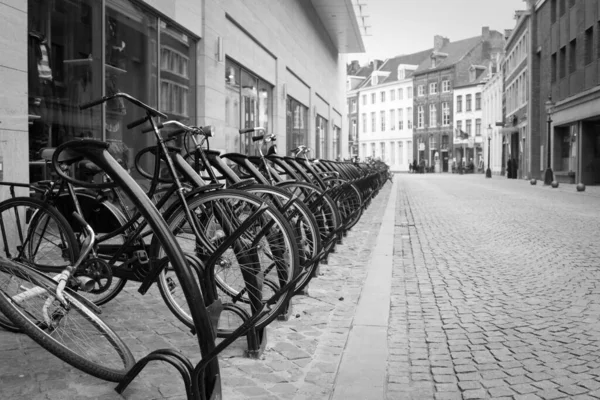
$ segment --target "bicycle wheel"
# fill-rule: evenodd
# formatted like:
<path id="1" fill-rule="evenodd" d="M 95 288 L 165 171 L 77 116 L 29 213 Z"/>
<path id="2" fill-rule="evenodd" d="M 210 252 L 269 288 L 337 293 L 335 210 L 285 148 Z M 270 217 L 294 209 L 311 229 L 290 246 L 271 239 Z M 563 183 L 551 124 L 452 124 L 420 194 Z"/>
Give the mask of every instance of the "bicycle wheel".
<path id="1" fill-rule="evenodd" d="M 6 258 L 25 263 L 41 271 L 58 273 L 63 270 L 66 266 L 74 263 L 79 252 L 79 245 L 69 224 L 60 212 L 42 201 L 27 197 L 14 197 L 0 203 L 0 231 L 2 251 Z M 0 314 L 0 327 L 15 332 L 20 330 L 7 317 Z"/>
<path id="2" fill-rule="evenodd" d="M 300 276 L 295 286 L 295 293 L 299 292 L 307 286 L 314 275 L 314 271 L 318 265 L 318 256 L 321 249 L 321 239 L 317 221 L 307 206 L 301 201 L 296 201 L 288 208 L 282 211 L 281 208 L 292 198 L 292 194 L 283 189 L 266 185 L 257 184 L 244 188 L 244 190 L 260 197 L 274 206 L 283 213 L 293 229 L 297 239 L 298 239 L 299 259 L 301 267 Z"/>
<path id="3" fill-rule="evenodd" d="M 215 283 L 226 302 L 232 303 L 244 309 L 247 316 L 253 315 L 263 304 L 274 296 L 279 296 L 268 313 L 258 320 L 256 326 L 262 328 L 272 321 L 282 310 L 293 294 L 294 286 L 284 287 L 294 279 L 300 269 L 297 242 L 292 229 L 282 214 L 270 206 L 261 216 L 250 224 L 242 236 L 227 248 L 217 259 L 214 265 L 206 265 L 206 268 L 214 268 Z M 196 238 L 188 221 L 183 208 L 179 208 L 166 218 L 169 225 L 184 252 L 192 254 L 206 262 L 224 240 L 242 223 L 264 204 L 263 200 L 246 192 L 228 189 L 200 194 L 188 200 L 187 204 L 203 239 Z M 188 307 L 175 275 L 171 268 L 167 267 L 159 276 L 158 285 L 165 302 L 174 314 L 187 325 L 193 327 Z M 217 326 L 220 334 L 229 334 L 241 324 L 240 318 L 228 312 L 223 312 Z M 165 256 L 160 246 L 155 245 L 152 250 L 156 257 L 161 258 Z"/>
<path id="4" fill-rule="evenodd" d="M 123 341 L 91 310 L 85 304 L 80 296 L 68 289 L 63 290 L 65 305 L 56 297 L 57 282 L 25 265 L 1 258 L 0 263 L 0 310 L 17 326 L 43 347 L 64 361 L 81 370 L 100 379 L 117 382 L 121 381 L 136 361 Z"/>
<path id="5" fill-rule="evenodd" d="M 345 230 L 351 229 L 359 220 L 362 214 L 362 199 L 359 191 L 354 184 L 348 184 L 345 180 L 337 178 L 328 178 L 324 180 L 328 187 L 333 188 L 333 199 L 335 200 L 341 215 Z"/>
<path id="6" fill-rule="evenodd" d="M 316 218 L 321 236 L 322 247 L 326 253 L 331 251 L 336 243 L 336 239 L 341 237 L 341 233 L 339 233 L 339 229 L 342 225 L 342 220 L 337 205 L 331 197 L 322 190 L 311 184 L 303 182 L 291 181 L 284 181 L 276 186 L 286 190 L 292 194 L 297 195 L 308 207 Z"/>

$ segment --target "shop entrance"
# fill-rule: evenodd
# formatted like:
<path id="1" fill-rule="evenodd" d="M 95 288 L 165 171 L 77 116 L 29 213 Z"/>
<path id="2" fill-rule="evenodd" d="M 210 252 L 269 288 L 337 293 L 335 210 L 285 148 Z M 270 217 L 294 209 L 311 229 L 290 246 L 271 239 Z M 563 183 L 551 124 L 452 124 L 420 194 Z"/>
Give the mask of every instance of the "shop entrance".
<path id="1" fill-rule="evenodd" d="M 443 151 L 441 152 L 442 156 L 442 171 L 444 172 L 448 172 L 449 162 L 449 156 L 447 151 Z"/>
<path id="2" fill-rule="evenodd" d="M 583 121 L 582 125 L 581 144 L 581 182 L 587 185 L 596 185 L 600 184 L 600 120 L 595 121 Z"/>

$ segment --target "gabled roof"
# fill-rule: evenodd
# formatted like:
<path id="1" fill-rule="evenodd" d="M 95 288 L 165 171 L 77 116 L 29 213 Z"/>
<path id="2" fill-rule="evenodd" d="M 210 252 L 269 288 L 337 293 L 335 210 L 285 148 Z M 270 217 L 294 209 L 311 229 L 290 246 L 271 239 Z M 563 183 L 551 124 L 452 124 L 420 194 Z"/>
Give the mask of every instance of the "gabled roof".
<path id="1" fill-rule="evenodd" d="M 371 66 L 364 66 L 360 68 L 353 76 L 367 77 L 372 73 L 373 69 L 373 67 Z"/>
<path id="2" fill-rule="evenodd" d="M 490 60 L 486 60 L 484 65 L 478 65 L 472 64 L 469 68 L 469 74 L 471 68 L 475 68 L 483 70 L 480 74 L 476 79 L 472 81 L 468 80 L 469 76 L 466 75 L 467 80 L 456 79 L 454 86 L 455 89 L 459 88 L 464 87 L 474 86 L 483 83 L 490 78 L 490 74 L 489 74 L 492 64 Z"/>
<path id="3" fill-rule="evenodd" d="M 378 85 L 385 84 L 398 81 L 398 66 L 402 64 L 413 65 L 419 65 L 424 59 L 428 58 L 432 50 L 432 48 L 421 52 L 405 55 L 401 55 L 387 59 L 377 71 L 385 72 L 386 74 L 379 77 Z M 365 88 L 372 86 L 371 79 L 367 79 L 360 87 Z M 405 78 L 412 76 L 412 71 L 407 71 Z"/>
<path id="4" fill-rule="evenodd" d="M 477 45 L 482 41 L 481 35 L 474 37 L 448 43 L 439 50 L 438 53 L 443 53 L 447 54 L 447 57 L 438 57 L 435 68 L 431 68 L 431 59 L 428 57 L 421 62 L 414 74 L 416 75 L 422 73 L 447 68 L 457 63 Z"/>

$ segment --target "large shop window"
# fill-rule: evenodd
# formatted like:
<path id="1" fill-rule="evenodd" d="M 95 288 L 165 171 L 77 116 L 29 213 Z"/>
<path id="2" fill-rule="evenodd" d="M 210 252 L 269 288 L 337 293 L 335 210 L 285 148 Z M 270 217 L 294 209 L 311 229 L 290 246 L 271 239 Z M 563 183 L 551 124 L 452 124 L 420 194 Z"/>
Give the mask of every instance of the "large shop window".
<path id="1" fill-rule="evenodd" d="M 328 144 L 329 139 L 328 122 L 326 119 L 319 115 L 317 115 L 316 120 L 316 157 L 323 159 L 328 159 L 328 151 L 329 153 Z"/>
<path id="2" fill-rule="evenodd" d="M 39 150 L 45 147 L 55 147 L 66 141 L 78 138 L 92 138 L 109 142 L 111 154 L 127 168 L 131 170 L 136 152 L 154 143 L 153 135 L 140 135 L 139 128 L 128 133 L 125 125 L 144 116 L 142 109 L 119 99 L 84 111 L 78 109 L 79 104 L 119 91 L 127 93 L 185 123 L 196 124 L 196 62 L 196 39 L 131 0 L 28 0 L 29 51 L 28 55 L 29 99 L 29 158 L 31 162 L 31 181 L 45 178 L 47 173 L 39 156 Z"/>
<path id="3" fill-rule="evenodd" d="M 286 103 L 286 137 L 288 152 L 302 145 L 308 146 L 308 108 L 291 97 L 288 96 Z"/>
<path id="4" fill-rule="evenodd" d="M 227 58 L 225 72 L 226 90 L 225 109 L 226 113 L 225 117 L 226 125 L 225 133 L 226 151 L 239 151 L 244 154 L 256 155 L 258 151 L 252 143 L 250 134 L 242 136 L 237 131 L 242 128 L 264 127 L 267 133 L 271 133 L 272 105 L 272 94 L 273 86 L 250 73 L 234 62 Z"/>

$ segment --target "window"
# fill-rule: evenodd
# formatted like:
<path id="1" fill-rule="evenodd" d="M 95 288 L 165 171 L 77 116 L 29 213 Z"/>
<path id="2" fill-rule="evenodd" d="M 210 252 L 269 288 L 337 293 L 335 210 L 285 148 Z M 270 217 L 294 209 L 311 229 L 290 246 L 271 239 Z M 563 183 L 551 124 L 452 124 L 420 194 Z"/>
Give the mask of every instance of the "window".
<path id="1" fill-rule="evenodd" d="M 403 88 L 399 88 L 398 91 L 398 98 L 399 100 L 403 100 L 403 92 L 404 94 Z"/>
<path id="2" fill-rule="evenodd" d="M 575 5 L 576 1 L 577 0 L 569 0 L 569 6 L 572 7 Z"/>
<path id="3" fill-rule="evenodd" d="M 396 94 L 395 90 L 390 90 L 390 101 L 395 101 L 395 92 Z"/>
<path id="4" fill-rule="evenodd" d="M 424 110 L 423 106 L 418 106 L 417 117 L 417 128 L 423 128 L 424 124 Z"/>
<path id="5" fill-rule="evenodd" d="M 367 132 L 367 115 L 368 114 L 364 113 L 362 115 L 361 121 L 362 119 L 362 132 L 365 133 Z"/>
<path id="6" fill-rule="evenodd" d="M 164 112 L 168 117 L 189 124 L 196 123 L 196 39 L 186 34 L 168 20 L 159 18 L 137 2 L 126 0 L 115 2 L 99 2 L 91 0 L 72 1 L 37 1 L 19 2 L 28 7 L 27 16 L 28 30 L 33 33 L 27 37 L 32 50 L 27 92 L 30 98 L 28 103 L 38 109 L 29 109 L 29 114 L 39 116 L 28 125 L 29 136 L 28 157 L 30 161 L 39 161 L 39 150 L 44 147 L 54 147 L 73 139 L 91 138 L 112 143 L 109 152 L 126 168 L 132 168 L 134 160 L 130 157 L 155 141 L 152 137 L 133 134 L 125 130 L 126 125 L 145 116 L 143 110 L 121 99 L 107 102 L 103 113 L 98 106 L 81 112 L 76 106 L 87 100 L 123 91 Z M 42 162 L 40 167 L 27 168 L 29 181 L 38 181 L 47 175 Z M 105 32 L 97 32 L 100 26 L 105 26 Z M 105 74 L 97 73 L 101 68 L 105 68 Z M 142 168 L 150 167 L 143 162 Z M 161 87 L 164 92 L 158 97 Z M 135 17 L 135 23 L 129 22 Z"/>
<path id="7" fill-rule="evenodd" d="M 380 148 L 381 160 L 385 162 L 386 160 L 386 146 L 385 142 L 380 142 Z"/>
<path id="8" fill-rule="evenodd" d="M 437 149 L 437 141 L 435 136 L 430 136 L 429 139 L 429 146 L 430 150 L 434 150 Z"/>
<path id="9" fill-rule="evenodd" d="M 442 105 L 442 124 L 443 126 L 447 126 L 450 125 L 450 110 L 449 103 L 447 102 L 443 102 Z"/>
<path id="10" fill-rule="evenodd" d="M 419 85 L 418 88 L 418 96 L 424 96 L 425 92 L 424 85 Z"/>
<path id="11" fill-rule="evenodd" d="M 462 112 L 462 95 L 460 95 L 456 97 L 456 112 Z"/>
<path id="12" fill-rule="evenodd" d="M 429 93 L 432 94 L 437 94 L 438 88 L 438 84 L 437 82 L 433 82 L 429 84 Z"/>
<path id="13" fill-rule="evenodd" d="M 380 94 L 382 104 L 384 101 L 385 103 L 386 98 L 385 94 L 387 93 L 385 91 L 381 91 Z"/>
<path id="14" fill-rule="evenodd" d="M 556 81 L 557 77 L 557 53 L 553 53 L 551 57 L 551 82 L 553 83 Z"/>
<path id="15" fill-rule="evenodd" d="M 398 130 L 403 130 L 404 114 L 404 110 L 402 109 L 398 109 Z"/>
<path id="16" fill-rule="evenodd" d="M 476 119 L 475 128 L 475 134 L 476 136 L 480 136 L 481 134 L 481 119 Z"/>
<path id="17" fill-rule="evenodd" d="M 466 119 L 466 133 L 470 136 L 471 136 L 472 128 L 472 120 L 468 119 L 467 121 Z"/>
<path id="18" fill-rule="evenodd" d="M 442 92 L 444 92 L 445 93 L 450 91 L 450 84 L 449 80 L 443 80 L 442 83 Z"/>
<path id="19" fill-rule="evenodd" d="M 412 141 L 408 140 L 410 141 L 407 141 L 406 150 L 408 158 L 408 161 L 410 161 L 410 159 L 412 151 Z"/>
<path id="20" fill-rule="evenodd" d="M 562 17 L 566 12 L 566 0 L 559 0 L 559 15 Z"/>
<path id="21" fill-rule="evenodd" d="M 291 97 L 289 95 L 286 102 L 287 108 L 287 125 L 286 123 L 287 146 L 289 150 L 293 149 L 301 145 L 305 145 L 308 139 L 308 108 Z"/>
<path id="22" fill-rule="evenodd" d="M 443 134 L 442 139 L 441 149 L 449 149 L 449 137 L 448 135 L 444 135 Z"/>
<path id="23" fill-rule="evenodd" d="M 593 27 L 591 27 L 585 31 L 585 52 L 584 59 L 585 65 L 586 65 L 590 64 L 593 60 L 593 48 L 594 50 L 593 41 Z"/>
<path id="24" fill-rule="evenodd" d="M 368 157 L 367 156 L 366 152 L 367 150 L 367 144 L 365 143 L 363 143 L 361 147 L 362 149 L 361 159 L 362 158 Z"/>
<path id="25" fill-rule="evenodd" d="M 412 129 L 412 122 L 413 116 L 412 112 L 412 107 L 408 107 L 410 108 L 407 108 L 407 129 Z"/>
<path id="26" fill-rule="evenodd" d="M 462 121 L 456 121 L 456 126 L 457 134 L 459 134 L 460 135 L 462 131 Z"/>
<path id="27" fill-rule="evenodd" d="M 481 93 L 476 93 L 475 96 L 475 110 L 481 110 Z"/>
<path id="28" fill-rule="evenodd" d="M 557 19 L 557 12 L 556 14 L 557 8 L 557 0 L 551 0 L 550 4 L 551 22 L 551 23 L 555 23 Z"/>
<path id="29" fill-rule="evenodd" d="M 362 95 L 362 104 L 365 105 L 367 104 L 367 95 Z"/>
<path id="30" fill-rule="evenodd" d="M 385 132 L 386 128 L 386 113 L 385 111 L 381 111 L 380 113 L 381 125 L 381 131 L 384 132 Z"/>
<path id="31" fill-rule="evenodd" d="M 317 115 L 315 120 L 316 132 L 316 157 L 318 158 L 329 159 L 329 142 L 328 121 L 320 115 Z"/>
<path id="32" fill-rule="evenodd" d="M 352 124 L 351 132 L 353 142 L 355 139 L 356 141 L 357 133 L 357 121 L 356 119 L 352 119 L 351 126 Z"/>
<path id="33" fill-rule="evenodd" d="M 576 71 L 577 63 L 577 41 L 578 40 L 574 39 L 570 42 L 569 55 L 569 73 L 573 73 Z"/>
<path id="34" fill-rule="evenodd" d="M 390 144 L 390 148 L 391 164 L 395 164 L 396 160 L 395 159 L 395 142 L 392 141 Z"/>
<path id="35" fill-rule="evenodd" d="M 407 97 L 408 99 L 412 99 L 413 95 L 413 89 L 412 87 L 408 87 L 407 90 Z"/>
<path id="36" fill-rule="evenodd" d="M 372 93 L 371 96 L 371 104 L 375 104 L 376 102 L 376 93 Z"/>
<path id="37" fill-rule="evenodd" d="M 560 49 L 559 56 L 559 78 L 563 79 L 566 75 L 566 46 L 565 46 Z"/>
<path id="38" fill-rule="evenodd" d="M 472 96 L 471 94 L 467 94 L 466 97 L 465 111 L 471 111 L 472 109 Z"/>
<path id="39" fill-rule="evenodd" d="M 351 110 L 354 114 L 357 110 L 357 103 L 356 99 L 352 99 L 351 102 Z"/>
<path id="40" fill-rule="evenodd" d="M 374 158 L 375 158 L 376 154 L 375 145 L 376 147 L 375 143 L 371 143 L 371 157 Z"/>
<path id="41" fill-rule="evenodd" d="M 375 112 L 371 112 L 371 132 L 375 132 L 376 130 L 376 116 Z"/>
<path id="42" fill-rule="evenodd" d="M 437 108 L 436 104 L 430 104 L 429 107 L 429 127 L 433 127 L 437 126 Z"/>
<path id="43" fill-rule="evenodd" d="M 398 164 L 400 165 L 404 164 L 404 158 L 403 143 L 404 142 L 400 141 L 398 143 Z"/>
<path id="44" fill-rule="evenodd" d="M 390 110 L 390 128 L 391 130 L 395 130 L 395 119 L 396 113 L 394 109 Z"/>

